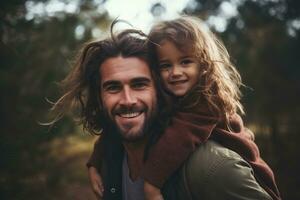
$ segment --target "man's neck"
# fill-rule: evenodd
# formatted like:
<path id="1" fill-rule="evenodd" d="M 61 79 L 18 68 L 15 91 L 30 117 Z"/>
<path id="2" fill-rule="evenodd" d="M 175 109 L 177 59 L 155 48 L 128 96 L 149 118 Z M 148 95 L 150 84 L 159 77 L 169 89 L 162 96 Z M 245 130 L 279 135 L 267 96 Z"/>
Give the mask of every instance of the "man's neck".
<path id="1" fill-rule="evenodd" d="M 138 141 L 140 142 L 133 143 L 123 142 L 124 147 L 127 154 L 128 161 L 128 165 L 130 176 L 130 177 L 133 181 L 140 177 L 141 172 L 143 165 L 144 152 L 146 143 L 145 141 Z"/>

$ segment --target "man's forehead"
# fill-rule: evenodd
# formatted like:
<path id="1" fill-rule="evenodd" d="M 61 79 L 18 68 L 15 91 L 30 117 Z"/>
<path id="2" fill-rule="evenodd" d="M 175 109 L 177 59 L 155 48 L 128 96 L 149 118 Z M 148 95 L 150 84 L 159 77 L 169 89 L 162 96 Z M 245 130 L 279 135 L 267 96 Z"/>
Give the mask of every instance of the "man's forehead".
<path id="1" fill-rule="evenodd" d="M 101 64 L 100 69 L 100 73 L 102 82 L 104 82 L 110 80 L 129 81 L 133 79 L 140 78 L 146 78 L 152 81 L 152 77 L 149 66 L 145 61 L 139 58 L 135 57 L 124 58 L 120 56 L 118 57 L 110 58 L 106 60 Z"/>

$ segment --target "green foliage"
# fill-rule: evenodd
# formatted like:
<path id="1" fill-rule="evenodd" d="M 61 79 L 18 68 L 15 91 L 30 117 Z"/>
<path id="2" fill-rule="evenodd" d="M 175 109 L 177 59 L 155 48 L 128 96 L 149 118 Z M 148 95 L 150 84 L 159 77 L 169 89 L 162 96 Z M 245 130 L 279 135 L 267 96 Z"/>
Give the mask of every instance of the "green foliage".
<path id="1" fill-rule="evenodd" d="M 49 122 L 48 112 L 51 105 L 45 100 L 48 98 L 53 101 L 57 99 L 60 94 L 56 82 L 62 79 L 70 67 L 70 61 L 81 44 L 91 38 L 91 30 L 87 28 L 85 34 L 80 40 L 76 39 L 74 31 L 78 25 L 82 23 L 82 19 L 75 14 L 66 14 L 63 18 L 54 16 L 50 18 L 39 19 L 38 21 L 25 19 L 25 6 L 24 1 L 6 1 L 1 8 L 6 13 L 1 13 L 0 31 L 1 35 L 0 51 L 1 55 L 0 81 L 1 95 L 0 103 L 1 117 L 0 154 L 1 158 L 0 171 L 0 199 L 52 199 L 57 193 L 57 187 L 63 184 L 64 176 L 55 156 L 50 154 L 53 147 L 52 142 L 57 138 L 63 138 L 67 134 L 75 133 L 74 122 L 67 117 L 50 129 L 48 127 L 39 125 L 39 122 Z M 99 21 L 109 21 L 105 13 L 94 19 Z"/>

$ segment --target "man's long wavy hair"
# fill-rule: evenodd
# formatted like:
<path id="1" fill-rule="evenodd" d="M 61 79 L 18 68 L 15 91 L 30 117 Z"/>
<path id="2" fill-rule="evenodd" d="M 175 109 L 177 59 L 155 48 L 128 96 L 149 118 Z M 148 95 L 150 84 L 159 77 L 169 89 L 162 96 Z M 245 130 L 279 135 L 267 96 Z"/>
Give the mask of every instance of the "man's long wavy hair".
<path id="1" fill-rule="evenodd" d="M 114 21 L 111 26 L 111 37 L 100 41 L 96 41 L 88 43 L 81 50 L 71 71 L 61 83 L 61 87 L 63 91 L 63 95 L 53 104 L 51 111 L 56 115 L 56 118 L 48 124 L 53 124 L 70 111 L 74 111 L 76 120 L 82 124 L 84 129 L 93 134 L 100 134 L 105 126 L 107 121 L 105 117 L 100 97 L 100 85 L 101 81 L 100 68 L 101 64 L 106 60 L 110 58 L 121 56 L 125 58 L 130 57 L 137 57 L 149 63 L 148 52 L 146 41 L 146 36 L 140 31 L 133 29 L 127 29 L 117 34 L 113 33 L 113 26 L 120 21 Z M 157 91 L 158 107 L 160 107 L 164 98 L 162 95 L 161 89 L 153 70 L 150 67 L 151 74 Z"/>
<path id="2" fill-rule="evenodd" d="M 209 29 L 201 20 L 195 17 L 187 16 L 183 16 L 177 19 L 168 21 L 162 21 L 153 26 L 149 34 L 149 49 L 150 55 L 154 58 L 150 61 L 156 62 L 151 65 L 158 67 L 155 71 L 159 72 L 159 65 L 156 51 L 162 41 L 167 40 L 174 43 L 177 48 L 183 52 L 187 51 L 192 52 L 198 62 L 200 69 L 200 75 L 199 80 L 195 87 L 182 99 L 180 106 L 188 110 L 195 111 L 199 108 L 208 107 L 213 114 L 219 117 L 229 124 L 229 119 L 231 115 L 238 112 L 244 114 L 243 105 L 240 103 L 241 93 L 239 88 L 242 84 L 240 75 L 236 69 L 230 61 L 229 55 L 226 49 L 222 43 Z"/>

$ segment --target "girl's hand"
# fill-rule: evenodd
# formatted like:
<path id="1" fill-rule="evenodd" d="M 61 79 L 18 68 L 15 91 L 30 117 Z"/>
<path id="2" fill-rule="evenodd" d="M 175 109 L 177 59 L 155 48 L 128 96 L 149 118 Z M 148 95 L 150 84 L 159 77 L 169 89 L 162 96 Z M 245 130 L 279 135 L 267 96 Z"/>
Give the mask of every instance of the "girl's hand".
<path id="1" fill-rule="evenodd" d="M 102 179 L 100 175 L 95 167 L 92 166 L 88 168 L 88 173 L 90 181 L 93 191 L 95 194 L 97 198 L 97 199 L 101 199 L 103 198 L 103 194 L 104 190 Z"/>
<path id="2" fill-rule="evenodd" d="M 150 182 L 145 181 L 144 184 L 145 200 L 163 200 L 163 197 L 161 193 L 159 188 L 156 187 L 149 183 Z"/>

